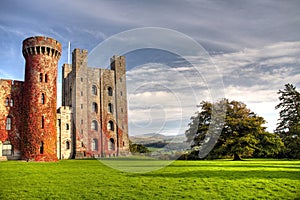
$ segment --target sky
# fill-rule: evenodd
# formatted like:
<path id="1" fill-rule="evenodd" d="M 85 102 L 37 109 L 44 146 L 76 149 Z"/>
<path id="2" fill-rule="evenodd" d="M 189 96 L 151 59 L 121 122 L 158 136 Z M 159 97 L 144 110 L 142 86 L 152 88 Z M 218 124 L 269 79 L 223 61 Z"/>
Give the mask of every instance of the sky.
<path id="1" fill-rule="evenodd" d="M 63 52 L 59 63 L 58 89 L 61 87 L 61 65 L 67 62 L 68 42 L 72 43 L 70 48 L 82 48 L 92 52 L 104 42 L 121 33 L 132 30 L 141 29 L 148 31 L 147 27 L 156 27 L 155 33 L 149 33 L 140 38 L 143 44 L 156 39 L 163 44 L 174 45 L 172 52 L 162 48 L 147 48 L 137 49 L 125 53 L 127 63 L 127 83 L 129 118 L 129 135 L 135 135 L 149 133 L 158 133 L 171 135 L 184 133 L 190 118 L 197 110 L 197 104 L 204 100 L 214 100 L 214 95 L 244 102 L 253 112 L 265 118 L 267 130 L 272 132 L 275 128 L 279 114 L 275 107 L 278 103 L 278 90 L 283 89 L 285 84 L 290 83 L 296 86 L 299 91 L 300 82 L 300 1 L 296 0 L 278 1 L 274 0 L 248 1 L 231 0 L 227 1 L 215 0 L 164 0 L 142 1 L 114 0 L 110 1 L 98 0 L 72 1 L 58 0 L 46 1 L 30 0 L 26 1 L 18 0 L 1 0 L 0 5 L 0 78 L 5 79 L 24 80 L 24 69 L 25 63 L 21 52 L 22 42 L 25 38 L 38 35 L 45 35 L 56 39 L 62 44 Z M 185 44 L 194 40 L 201 48 L 202 55 L 178 54 L 177 48 L 184 49 Z M 125 37 L 127 44 L 131 43 L 134 37 L 129 39 Z M 138 33 L 133 32 L 133 37 Z M 176 37 L 171 36 L 176 32 Z M 186 38 L 191 40 L 180 40 Z M 166 30 L 166 34 L 161 33 Z"/>

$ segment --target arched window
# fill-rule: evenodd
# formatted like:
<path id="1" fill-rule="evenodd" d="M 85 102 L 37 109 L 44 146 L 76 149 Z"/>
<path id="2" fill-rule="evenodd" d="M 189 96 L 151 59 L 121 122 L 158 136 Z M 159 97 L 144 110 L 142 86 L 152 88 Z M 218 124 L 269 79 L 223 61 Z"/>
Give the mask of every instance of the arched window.
<path id="1" fill-rule="evenodd" d="M 13 107 L 14 105 L 14 100 L 12 99 L 10 99 L 10 107 Z"/>
<path id="2" fill-rule="evenodd" d="M 66 143 L 66 149 L 70 149 L 70 142 L 68 140 Z"/>
<path id="3" fill-rule="evenodd" d="M 66 126 L 66 130 L 69 130 L 69 124 L 67 122 Z"/>
<path id="4" fill-rule="evenodd" d="M 45 74 L 45 80 L 46 84 L 48 81 L 48 76 L 49 75 Z"/>
<path id="5" fill-rule="evenodd" d="M 93 95 L 97 95 L 97 89 L 96 85 L 92 85 L 92 93 Z"/>
<path id="6" fill-rule="evenodd" d="M 110 102 L 108 105 L 108 112 L 113 113 L 113 106 Z"/>
<path id="7" fill-rule="evenodd" d="M 96 132 L 98 129 L 98 124 L 96 120 L 93 120 L 91 124 L 91 130 L 95 130 Z"/>
<path id="8" fill-rule="evenodd" d="M 113 138 L 110 138 L 108 144 L 108 149 L 111 150 L 115 150 L 115 143 Z"/>
<path id="9" fill-rule="evenodd" d="M 93 112 L 97 113 L 98 111 L 98 107 L 97 103 L 93 102 L 92 105 L 92 112 Z"/>
<path id="10" fill-rule="evenodd" d="M 108 96 L 113 96 L 113 91 L 111 87 L 108 87 Z"/>
<path id="11" fill-rule="evenodd" d="M 12 121 L 11 117 L 7 117 L 6 122 L 6 130 L 11 130 L 12 125 Z"/>
<path id="12" fill-rule="evenodd" d="M 107 129 L 113 131 L 114 131 L 114 125 L 113 121 L 109 121 L 107 125 Z"/>
<path id="13" fill-rule="evenodd" d="M 95 150 L 93 151 L 98 150 L 98 141 L 95 137 L 92 141 L 92 150 Z"/>
<path id="14" fill-rule="evenodd" d="M 9 98 L 6 98 L 5 102 L 5 106 L 9 106 Z"/>
<path id="15" fill-rule="evenodd" d="M 44 93 L 42 93 L 41 98 L 41 104 L 45 104 L 45 97 Z"/>
<path id="16" fill-rule="evenodd" d="M 43 74 L 41 72 L 39 76 L 39 81 L 42 82 L 43 82 Z"/>
<path id="17" fill-rule="evenodd" d="M 44 116 L 42 116 L 41 123 L 41 127 L 43 130 L 44 126 Z"/>

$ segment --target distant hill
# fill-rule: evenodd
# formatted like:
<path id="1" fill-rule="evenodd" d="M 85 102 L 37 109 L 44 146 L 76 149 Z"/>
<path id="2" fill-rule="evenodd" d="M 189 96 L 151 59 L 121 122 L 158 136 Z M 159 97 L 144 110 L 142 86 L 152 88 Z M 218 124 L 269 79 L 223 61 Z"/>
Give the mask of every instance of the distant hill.
<path id="1" fill-rule="evenodd" d="M 141 144 L 146 145 L 144 144 L 159 143 L 181 143 L 187 140 L 184 134 L 168 136 L 169 135 L 165 135 L 154 133 L 148 133 L 146 134 L 139 135 L 133 136 L 129 136 L 130 140 L 134 143 Z"/>

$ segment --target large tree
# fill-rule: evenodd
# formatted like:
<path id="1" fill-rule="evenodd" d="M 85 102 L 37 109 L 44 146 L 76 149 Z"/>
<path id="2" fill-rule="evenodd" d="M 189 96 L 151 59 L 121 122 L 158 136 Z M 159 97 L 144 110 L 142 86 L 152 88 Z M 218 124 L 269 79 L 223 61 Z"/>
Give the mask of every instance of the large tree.
<path id="1" fill-rule="evenodd" d="M 209 154 L 208 157 L 212 158 L 216 158 L 233 156 L 233 160 L 239 160 L 243 157 L 252 157 L 254 153 L 257 155 L 258 151 L 262 151 L 263 143 L 267 144 L 271 143 L 273 147 L 269 145 L 272 150 L 265 151 L 264 155 L 269 154 L 275 154 L 279 151 L 273 148 L 279 148 L 282 144 L 280 139 L 274 139 L 276 135 L 266 133 L 264 125 L 265 120 L 251 111 L 244 103 L 236 101 L 230 101 L 226 99 L 214 104 L 203 101 L 200 105 L 201 111 L 197 113 L 197 115 L 191 118 L 191 123 L 189 124 L 189 128 L 185 133 L 189 141 L 193 141 L 191 154 L 195 156 L 206 142 L 206 136 L 212 123 L 212 113 L 213 107 L 221 107 L 215 104 L 221 104 L 226 106 L 226 114 L 224 123 L 222 124 L 223 128 L 219 137 L 213 149 Z M 216 120 L 213 123 L 218 123 Z"/>
<path id="2" fill-rule="evenodd" d="M 295 158 L 300 159 L 300 93 L 296 89 L 296 87 L 291 84 L 286 84 L 284 90 L 279 90 L 278 94 L 280 95 L 279 98 L 280 102 L 275 108 L 280 110 L 279 114 L 280 116 L 278 125 L 275 131 L 281 136 L 283 141 L 285 145 L 284 154 L 283 156 L 291 158 Z"/>

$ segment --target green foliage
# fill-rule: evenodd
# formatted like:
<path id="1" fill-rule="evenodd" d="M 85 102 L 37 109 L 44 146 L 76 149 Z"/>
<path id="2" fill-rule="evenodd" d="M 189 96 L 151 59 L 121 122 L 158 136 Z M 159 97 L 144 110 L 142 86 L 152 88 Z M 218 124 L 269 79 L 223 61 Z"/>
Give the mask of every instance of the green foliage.
<path id="1" fill-rule="evenodd" d="M 279 98 L 280 102 L 275 108 L 280 110 L 279 114 L 280 116 L 278 125 L 276 131 L 281 137 L 285 145 L 285 149 L 282 153 L 284 157 L 300 159 L 300 93 L 296 89 L 296 87 L 291 84 L 286 84 L 284 90 L 279 90 L 278 94 L 280 95 Z"/>
<path id="2" fill-rule="evenodd" d="M 133 141 L 129 141 L 129 148 L 131 153 L 150 153 L 150 150 L 148 148 L 141 144 L 136 144 L 131 142 Z"/>
<path id="3" fill-rule="evenodd" d="M 127 173 L 118 171 L 110 168 L 96 160 L 63 160 L 55 163 L 39 162 L 31 162 L 9 161 L 0 163 L 0 199 L 4 200 L 9 199 L 90 199 L 163 199 L 297 199 L 300 195 L 300 161 L 256 160 L 250 160 L 233 162 L 224 160 L 212 161 L 176 161 L 167 167 L 153 172 L 145 173 Z"/>
<path id="4" fill-rule="evenodd" d="M 214 105 L 208 102 L 202 102 L 200 105 L 201 111 L 197 113 L 197 116 L 191 118 L 192 122 L 189 124 L 189 128 L 185 133 L 189 141 L 193 141 L 194 142 L 192 146 L 193 150 L 197 152 L 205 142 L 205 137 L 208 133 L 208 129 L 211 124 L 212 107 L 222 107 L 218 105 L 226 105 L 226 110 L 225 123 L 217 125 L 218 126 L 224 125 L 220 136 L 216 144 L 213 149 L 209 154 L 207 158 L 224 158 L 234 156 L 234 159 L 239 160 L 241 156 L 244 157 L 250 157 L 255 156 L 264 157 L 275 156 L 279 151 L 282 144 L 279 137 L 277 139 L 275 134 L 266 133 L 264 125 L 265 121 L 262 117 L 258 116 L 246 107 L 244 103 L 236 101 L 230 101 L 226 99 L 218 102 Z"/>

